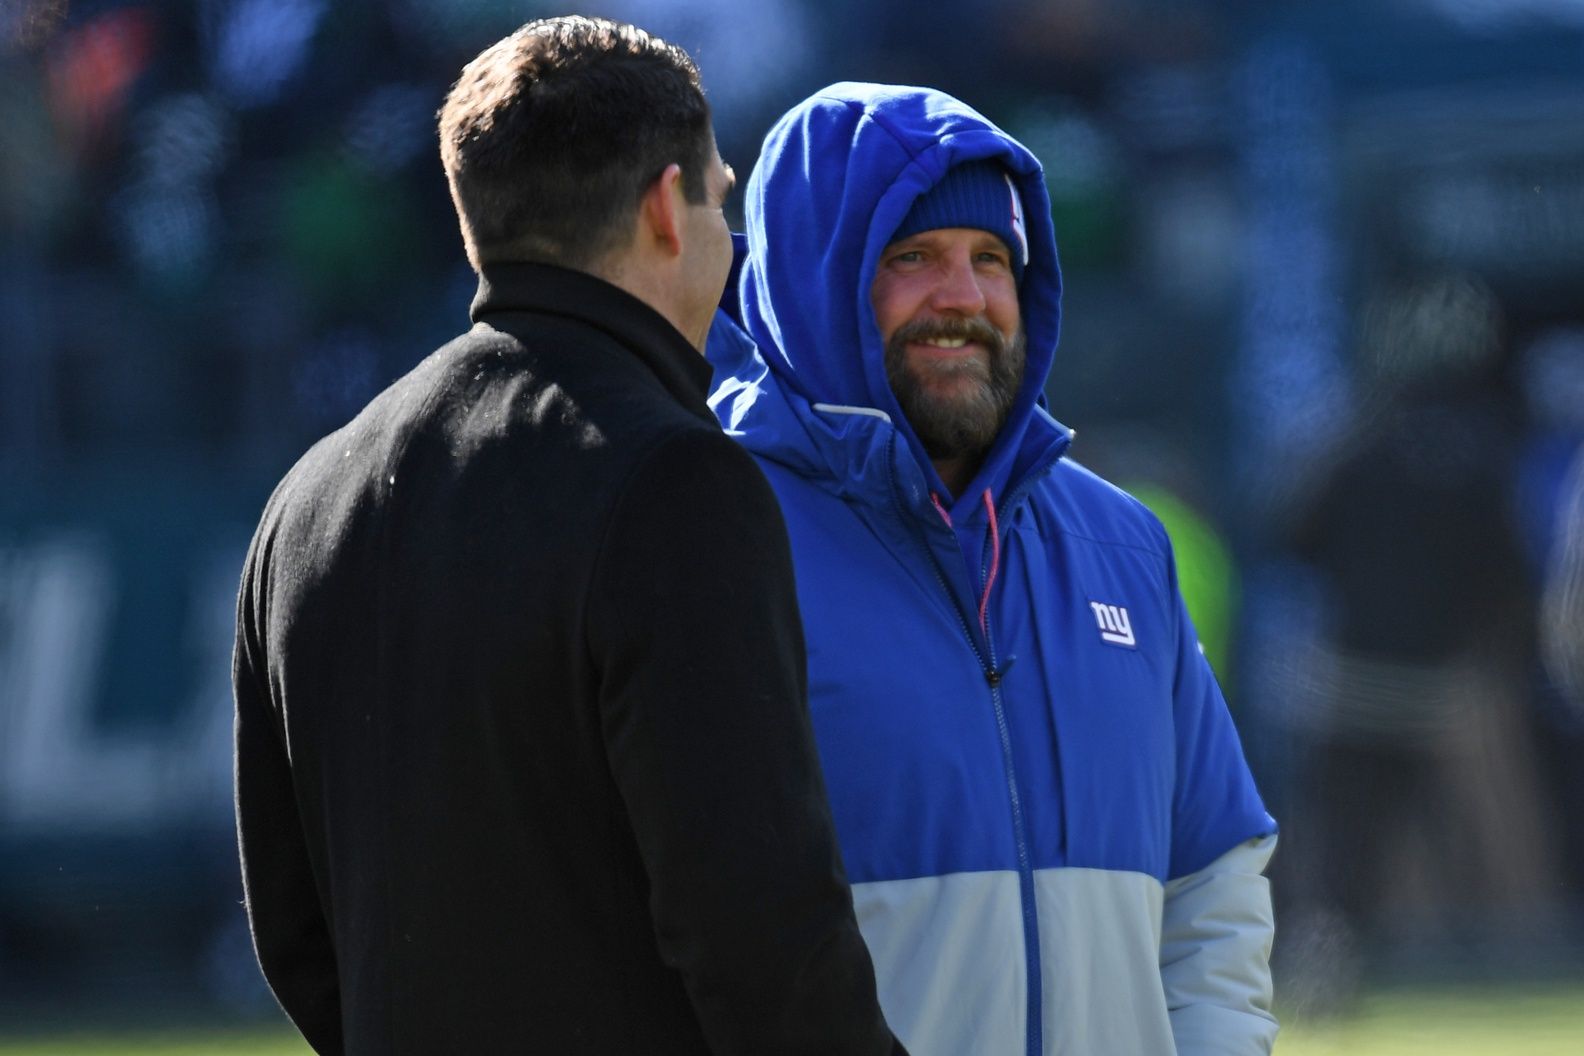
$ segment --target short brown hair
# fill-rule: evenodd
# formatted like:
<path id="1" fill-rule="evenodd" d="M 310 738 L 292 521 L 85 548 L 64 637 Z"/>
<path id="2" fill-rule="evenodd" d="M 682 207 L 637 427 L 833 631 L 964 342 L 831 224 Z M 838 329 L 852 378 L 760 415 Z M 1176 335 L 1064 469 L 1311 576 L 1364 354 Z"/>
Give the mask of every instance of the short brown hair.
<path id="1" fill-rule="evenodd" d="M 695 64 L 685 51 L 633 26 L 599 18 L 570 16 L 532 21 L 483 52 L 465 67 L 439 113 L 441 155 L 470 260 L 476 267 L 493 260 L 539 261 L 583 269 L 621 245 L 641 195 L 671 162 L 681 164 L 683 192 L 691 203 L 704 200 L 705 169 L 713 146 L 710 114 Z"/>

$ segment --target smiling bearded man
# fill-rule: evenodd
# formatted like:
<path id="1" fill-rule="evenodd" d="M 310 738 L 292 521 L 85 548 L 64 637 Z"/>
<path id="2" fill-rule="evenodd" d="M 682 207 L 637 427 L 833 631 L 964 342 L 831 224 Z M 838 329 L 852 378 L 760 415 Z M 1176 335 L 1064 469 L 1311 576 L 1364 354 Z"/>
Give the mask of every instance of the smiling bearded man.
<path id="1" fill-rule="evenodd" d="M 1225 703 L 1181 602 L 1174 557 L 1163 527 L 1141 504 L 1069 459 L 1070 432 L 1045 412 L 1043 394 L 1059 333 L 1061 281 L 1043 171 L 1027 149 L 958 100 L 924 88 L 838 83 L 798 105 L 771 129 L 746 191 L 748 238 L 739 291 L 710 333 L 714 411 L 764 468 L 788 521 L 808 653 L 811 712 L 861 929 L 873 955 L 884 1015 L 914 1055 L 1245 1056 L 1269 1052 L 1276 1033 L 1268 958 L 1273 925 L 1265 868 L 1277 828 L 1261 804 Z"/>

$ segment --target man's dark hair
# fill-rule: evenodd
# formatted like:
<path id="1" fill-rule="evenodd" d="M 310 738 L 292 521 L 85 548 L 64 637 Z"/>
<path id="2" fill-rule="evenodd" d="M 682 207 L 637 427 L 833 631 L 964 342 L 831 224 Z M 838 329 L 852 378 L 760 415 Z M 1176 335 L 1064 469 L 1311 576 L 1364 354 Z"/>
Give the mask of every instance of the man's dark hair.
<path id="1" fill-rule="evenodd" d="M 713 144 L 710 114 L 695 64 L 685 51 L 633 26 L 597 18 L 572 16 L 532 21 L 489 48 L 465 67 L 439 113 L 441 156 L 473 266 L 496 260 L 549 262 L 584 270 L 623 243 L 643 191 L 673 162 L 681 165 L 683 193 L 691 204 L 705 200 L 705 171 Z"/>

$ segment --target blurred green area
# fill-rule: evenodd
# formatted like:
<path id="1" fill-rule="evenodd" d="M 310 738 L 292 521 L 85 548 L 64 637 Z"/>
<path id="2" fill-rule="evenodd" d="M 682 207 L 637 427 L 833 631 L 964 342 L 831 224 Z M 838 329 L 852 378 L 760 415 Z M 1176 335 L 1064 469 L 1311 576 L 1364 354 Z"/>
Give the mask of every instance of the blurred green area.
<path id="1" fill-rule="evenodd" d="M 312 1052 L 296 1034 L 275 1029 L 267 1032 L 222 1032 L 204 1033 L 172 1031 L 140 1032 L 123 1036 L 117 1034 L 73 1033 L 43 1038 L 0 1041 L 0 1054 L 7 1056 L 157 1056 L 301 1056 Z"/>
<path id="2" fill-rule="evenodd" d="M 1461 988 L 1406 991 L 1381 991 L 1366 995 L 1355 1013 L 1332 1019 L 1293 1022 L 1285 1025 L 1275 1050 L 1282 1056 L 1476 1056 L 1577 1056 L 1584 1051 L 1584 983 L 1541 987 Z"/>
<path id="3" fill-rule="evenodd" d="M 1278 1056 L 1526 1056 L 1575 1056 L 1584 1051 L 1584 981 L 1540 987 L 1462 987 L 1427 990 L 1382 990 L 1366 995 L 1354 1013 L 1321 1020 L 1286 1020 L 1276 1048 Z M 0 1056 L 302 1056 L 310 1051 L 299 1038 L 278 1028 L 251 1032 L 176 1033 L 164 1032 L 119 1036 L 108 1033 L 81 1033 L 23 1040 L 0 1040 Z"/>

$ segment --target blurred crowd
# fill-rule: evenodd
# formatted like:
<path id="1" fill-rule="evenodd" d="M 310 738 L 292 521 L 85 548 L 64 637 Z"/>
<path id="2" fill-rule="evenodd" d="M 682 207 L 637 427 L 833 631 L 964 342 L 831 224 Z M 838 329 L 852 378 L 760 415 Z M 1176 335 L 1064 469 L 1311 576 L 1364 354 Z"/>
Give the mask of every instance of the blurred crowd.
<path id="1" fill-rule="evenodd" d="M 716 112 L 722 154 L 745 180 L 769 122 L 809 90 L 841 78 L 927 84 L 955 93 L 1015 133 L 1045 161 L 1067 287 L 1064 332 L 1048 397 L 1054 415 L 1079 431 L 1073 455 L 1136 492 L 1162 517 L 1178 548 L 1185 594 L 1283 835 L 1276 861 L 1278 997 L 1290 1007 L 1340 1008 L 1375 977 L 1447 972 L 1517 978 L 1584 968 L 1584 301 L 1584 0 L 1411 0 L 1268 4 L 1237 0 L 960 0 L 922 8 L 902 0 L 612 0 L 586 9 L 643 24 L 695 54 Z M 229 622 L 242 549 L 270 485 L 303 449 L 465 323 L 473 288 L 437 158 L 433 113 L 464 61 L 523 21 L 562 9 L 541 0 L 6 0 L 0 11 L 0 1010 L 47 1014 L 115 992 L 236 1010 L 263 1007 L 241 927 L 229 815 Z"/>

